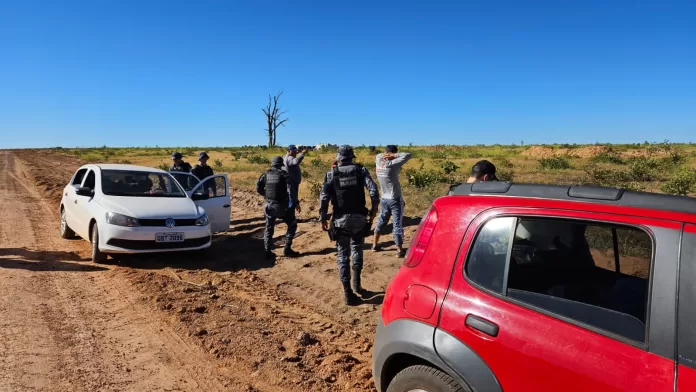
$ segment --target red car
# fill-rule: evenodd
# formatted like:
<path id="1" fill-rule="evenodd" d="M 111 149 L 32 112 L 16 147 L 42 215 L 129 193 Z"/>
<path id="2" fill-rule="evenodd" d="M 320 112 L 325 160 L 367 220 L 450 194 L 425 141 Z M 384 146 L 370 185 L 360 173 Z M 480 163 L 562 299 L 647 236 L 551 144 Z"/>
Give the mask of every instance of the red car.
<path id="1" fill-rule="evenodd" d="M 373 373 L 379 392 L 446 391 L 566 392 L 571 391 L 696 391 L 696 199 L 607 188 L 517 184 L 489 182 L 461 185 L 435 202 L 421 223 L 403 265 L 387 289 L 373 349 Z"/>

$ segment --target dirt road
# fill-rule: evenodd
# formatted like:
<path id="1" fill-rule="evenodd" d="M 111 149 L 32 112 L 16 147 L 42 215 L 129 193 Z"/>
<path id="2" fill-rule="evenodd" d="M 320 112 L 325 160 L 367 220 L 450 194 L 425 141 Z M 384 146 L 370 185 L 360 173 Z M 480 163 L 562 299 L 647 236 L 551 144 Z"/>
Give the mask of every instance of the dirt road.
<path id="1" fill-rule="evenodd" d="M 62 188 L 80 162 L 72 159 L 26 151 L 0 151 L 0 225 L 0 390 L 108 391 L 113 390 L 289 391 L 371 390 L 370 355 L 372 337 L 383 290 L 401 263 L 390 251 L 375 256 L 366 251 L 364 286 L 374 291 L 360 307 L 344 307 L 331 244 L 314 221 L 301 222 L 295 244 L 305 255 L 298 259 L 277 258 L 274 262 L 265 262 L 262 256 L 263 221 L 260 216 L 260 199 L 246 191 L 236 191 L 233 196 L 233 223 L 229 234 L 216 236 L 210 252 L 119 258 L 100 266 L 87 261 L 88 244 L 83 240 L 65 241 L 58 236 L 57 204 Z M 417 222 L 411 219 L 407 237 L 411 236 Z M 276 232 L 278 241 L 282 241 L 283 225 Z"/>

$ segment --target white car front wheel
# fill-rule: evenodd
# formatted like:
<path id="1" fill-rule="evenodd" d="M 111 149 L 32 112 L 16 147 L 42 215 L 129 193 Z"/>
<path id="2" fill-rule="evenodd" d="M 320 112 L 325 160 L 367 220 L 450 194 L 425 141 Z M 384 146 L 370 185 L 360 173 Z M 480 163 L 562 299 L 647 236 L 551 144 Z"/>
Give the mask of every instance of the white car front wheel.
<path id="1" fill-rule="evenodd" d="M 75 234 L 73 230 L 68 226 L 66 218 L 66 213 L 65 208 L 61 208 L 60 219 L 60 233 L 62 238 L 65 239 L 70 239 L 74 238 Z"/>
<path id="2" fill-rule="evenodd" d="M 92 229 L 92 261 L 96 263 L 101 263 L 105 262 L 107 258 L 106 254 L 101 252 L 99 248 L 99 236 L 98 227 L 95 222 Z"/>

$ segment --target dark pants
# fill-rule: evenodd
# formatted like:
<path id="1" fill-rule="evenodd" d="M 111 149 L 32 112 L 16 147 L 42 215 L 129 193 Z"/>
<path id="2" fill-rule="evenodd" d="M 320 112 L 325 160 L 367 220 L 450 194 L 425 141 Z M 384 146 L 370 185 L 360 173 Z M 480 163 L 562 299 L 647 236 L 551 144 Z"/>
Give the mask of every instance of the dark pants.
<path id="1" fill-rule="evenodd" d="M 363 251 L 362 246 L 364 243 L 364 233 L 361 231 L 357 233 L 353 233 L 349 231 L 338 229 L 336 235 L 337 257 L 339 276 L 340 281 L 345 284 L 349 284 L 351 277 L 350 264 L 352 259 L 353 264 L 352 268 L 358 273 L 362 270 L 363 264 Z"/>
<path id="2" fill-rule="evenodd" d="M 290 248 L 297 229 L 297 223 L 295 213 L 295 208 L 281 208 L 278 204 L 267 203 L 265 209 L 265 218 L 264 245 L 266 251 L 269 251 L 273 249 L 273 242 L 274 230 L 276 219 L 282 219 L 287 225 L 286 241 L 285 244 L 286 248 Z"/>

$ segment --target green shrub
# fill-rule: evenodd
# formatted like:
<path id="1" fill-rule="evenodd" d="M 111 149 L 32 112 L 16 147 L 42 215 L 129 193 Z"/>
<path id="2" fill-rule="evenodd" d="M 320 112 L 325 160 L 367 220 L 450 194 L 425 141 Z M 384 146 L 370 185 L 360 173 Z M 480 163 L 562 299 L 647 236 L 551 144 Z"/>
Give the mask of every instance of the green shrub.
<path id="1" fill-rule="evenodd" d="M 693 192 L 696 187 L 696 172 L 692 169 L 683 168 L 685 169 L 680 170 L 667 180 L 660 190 L 666 193 L 676 195 L 687 195 Z"/>
<path id="2" fill-rule="evenodd" d="M 167 171 L 169 170 L 169 165 L 166 163 L 162 162 L 161 164 L 157 166 L 157 168 L 162 170 Z"/>
<path id="3" fill-rule="evenodd" d="M 270 165 L 271 161 L 266 157 L 264 156 L 252 155 L 247 157 L 247 159 L 249 163 L 255 164 L 259 164 Z"/>
<path id="4" fill-rule="evenodd" d="M 237 161 L 244 155 L 242 153 L 237 151 L 233 151 L 231 154 L 236 162 Z"/>
<path id="5" fill-rule="evenodd" d="M 655 179 L 657 175 L 657 170 L 660 164 L 656 159 L 642 157 L 638 157 L 631 160 L 629 166 L 629 175 L 631 180 L 636 181 L 651 181 Z"/>
<path id="6" fill-rule="evenodd" d="M 314 199 L 319 199 L 321 193 L 322 187 L 322 183 L 314 181 L 310 181 L 309 184 L 309 189 L 310 193 Z"/>
<path id="7" fill-rule="evenodd" d="M 546 170 L 564 170 L 573 168 L 567 156 L 554 156 L 556 157 L 545 158 L 539 159 L 539 165 L 541 169 Z"/>
<path id="8" fill-rule="evenodd" d="M 582 185 L 595 185 L 607 187 L 628 189 L 626 190 L 640 191 L 644 190 L 644 186 L 639 182 L 634 181 L 629 172 L 616 170 L 612 170 L 592 164 L 585 168 L 586 177 Z"/>
<path id="9" fill-rule="evenodd" d="M 217 169 L 221 169 L 223 166 L 223 161 L 219 159 L 215 159 L 214 162 L 214 167 Z"/>
<path id="10" fill-rule="evenodd" d="M 434 185 L 438 183 L 447 182 L 448 179 L 438 172 L 431 170 L 425 170 L 422 164 L 418 170 L 407 170 L 406 173 L 408 177 L 409 183 L 413 186 L 419 188 L 425 188 Z"/>
<path id="11" fill-rule="evenodd" d="M 314 167 L 320 168 L 320 167 L 324 166 L 324 162 L 319 158 L 313 158 L 310 163 Z"/>
<path id="12" fill-rule="evenodd" d="M 498 159 L 496 167 L 498 168 L 505 168 L 512 169 L 514 166 L 514 164 L 508 159 L 504 157 Z"/>
<path id="13" fill-rule="evenodd" d="M 501 181 L 510 181 L 510 182 L 514 181 L 515 173 L 513 167 L 507 167 L 503 166 L 505 167 L 497 168 L 496 173 L 496 177 Z"/>
<path id="14" fill-rule="evenodd" d="M 445 174 L 449 175 L 454 173 L 460 168 L 454 162 L 448 161 L 446 161 L 442 163 L 440 167 L 442 168 L 445 173 Z"/>
<path id="15" fill-rule="evenodd" d="M 604 151 L 592 157 L 591 160 L 592 162 L 601 163 L 624 164 L 626 163 L 620 156 L 618 153 L 612 150 Z"/>

